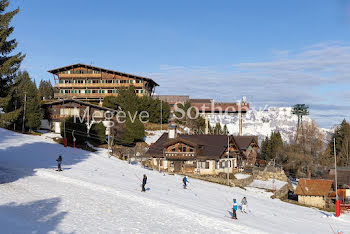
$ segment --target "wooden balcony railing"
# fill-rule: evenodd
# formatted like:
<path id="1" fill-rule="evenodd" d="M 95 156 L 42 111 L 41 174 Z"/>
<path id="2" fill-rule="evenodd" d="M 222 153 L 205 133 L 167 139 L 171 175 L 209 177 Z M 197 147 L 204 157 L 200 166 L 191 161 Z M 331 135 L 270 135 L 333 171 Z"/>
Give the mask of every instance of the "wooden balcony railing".
<path id="1" fill-rule="evenodd" d="M 98 99 L 102 98 L 102 99 L 106 96 L 118 96 L 118 93 L 55 93 L 54 96 L 54 98 L 58 98 L 71 99 L 71 98 L 80 99 L 89 98 Z M 140 93 L 136 93 L 136 95 L 140 97 L 146 94 Z"/>
<path id="2" fill-rule="evenodd" d="M 58 75 L 60 79 L 61 78 L 88 78 L 86 77 L 100 78 L 101 76 L 101 74 L 91 74 L 85 73 L 87 74 L 60 74 Z"/>
<path id="3" fill-rule="evenodd" d="M 127 83 L 58 83 L 54 86 L 57 88 L 101 88 L 112 88 L 127 87 L 131 85 L 135 86 L 133 87 L 139 88 L 144 87 L 144 84 L 142 83 L 135 83 L 131 84 Z"/>

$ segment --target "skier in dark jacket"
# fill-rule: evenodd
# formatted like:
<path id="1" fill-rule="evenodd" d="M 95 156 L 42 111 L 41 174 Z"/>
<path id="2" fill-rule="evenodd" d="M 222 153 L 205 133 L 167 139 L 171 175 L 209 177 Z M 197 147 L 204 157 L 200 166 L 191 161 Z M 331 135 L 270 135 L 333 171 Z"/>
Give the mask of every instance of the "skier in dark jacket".
<path id="1" fill-rule="evenodd" d="M 147 182 L 147 177 L 144 173 L 142 184 L 142 192 L 145 192 L 146 191 L 145 186 Z"/>
<path id="2" fill-rule="evenodd" d="M 61 166 L 62 161 L 62 157 L 60 154 L 59 156 L 56 160 L 58 164 L 58 171 L 62 171 Z"/>
<path id="3" fill-rule="evenodd" d="M 186 175 L 183 179 L 183 183 L 184 185 L 183 184 L 184 188 L 185 190 L 187 186 L 187 182 L 188 184 L 189 182 L 187 178 L 187 177 Z"/>

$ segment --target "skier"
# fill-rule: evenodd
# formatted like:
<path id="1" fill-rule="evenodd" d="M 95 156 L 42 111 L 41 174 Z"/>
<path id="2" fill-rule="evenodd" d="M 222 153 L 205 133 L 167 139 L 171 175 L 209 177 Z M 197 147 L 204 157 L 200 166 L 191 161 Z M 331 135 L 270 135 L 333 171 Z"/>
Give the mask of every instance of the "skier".
<path id="1" fill-rule="evenodd" d="M 183 179 L 183 183 L 184 185 L 183 184 L 184 188 L 185 190 L 187 186 L 187 182 L 188 184 L 189 182 L 187 178 L 187 177 L 186 175 Z"/>
<path id="2" fill-rule="evenodd" d="M 144 173 L 142 184 L 142 192 L 145 192 L 146 191 L 145 186 L 147 182 L 147 177 Z"/>
<path id="3" fill-rule="evenodd" d="M 62 171 L 61 166 L 62 161 L 62 157 L 60 154 L 59 156 L 56 160 L 58 164 L 58 168 L 57 171 Z"/>
<path id="4" fill-rule="evenodd" d="M 233 206 L 232 211 L 233 209 L 232 215 L 232 219 L 237 219 L 237 216 L 236 212 L 238 208 L 237 204 L 236 199 L 233 199 Z"/>
<path id="5" fill-rule="evenodd" d="M 247 213 L 247 201 L 246 197 L 243 197 L 242 202 L 241 200 L 242 210 L 241 208 L 242 213 Z"/>

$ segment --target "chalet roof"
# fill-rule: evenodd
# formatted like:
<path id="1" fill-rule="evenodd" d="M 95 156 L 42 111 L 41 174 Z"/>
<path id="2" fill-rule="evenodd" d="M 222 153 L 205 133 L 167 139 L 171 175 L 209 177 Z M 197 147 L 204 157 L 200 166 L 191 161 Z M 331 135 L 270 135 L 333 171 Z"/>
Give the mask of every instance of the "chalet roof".
<path id="1" fill-rule="evenodd" d="M 74 68 L 83 67 L 90 69 L 97 70 L 108 73 L 114 74 L 131 78 L 140 79 L 145 80 L 152 83 L 156 86 L 159 86 L 153 79 L 145 77 L 135 75 L 117 71 L 113 70 L 111 70 L 95 66 L 83 64 L 81 63 L 76 63 L 78 64 L 74 64 L 58 68 L 57 68 L 47 71 L 53 74 L 57 74 L 59 72 L 69 70 Z"/>
<path id="2" fill-rule="evenodd" d="M 331 180 L 313 179 L 300 179 L 296 188 L 295 193 L 297 195 L 319 196 L 328 196 L 332 185 L 332 181 Z"/>
<path id="3" fill-rule="evenodd" d="M 188 101 L 189 100 L 189 96 L 187 95 L 153 95 L 154 98 L 158 98 L 163 101 L 165 101 L 169 103 L 184 102 Z"/>
<path id="4" fill-rule="evenodd" d="M 209 103 L 209 104 L 214 100 L 210 99 L 190 99 L 189 101 L 192 103 Z"/>
<path id="5" fill-rule="evenodd" d="M 179 141 L 184 141 L 184 143 L 193 143 L 191 144 L 200 147 L 197 153 L 197 157 L 201 158 L 202 157 L 208 159 L 219 159 L 227 148 L 227 135 L 198 135 L 178 134 L 178 137 L 174 139 L 168 139 L 168 133 L 164 133 L 154 144 L 152 144 L 147 152 L 148 155 L 153 156 L 159 156 L 163 154 L 163 150 L 165 146 L 167 146 L 172 143 Z M 241 136 L 233 136 L 234 141 L 236 142 L 240 150 L 244 150 L 248 147 L 250 143 L 248 145 L 241 143 Z M 256 136 L 250 136 L 251 140 L 248 142 L 252 142 Z M 250 137 L 249 136 L 244 136 L 244 143 L 248 141 L 245 139 Z M 240 148 L 244 146 L 246 148 Z M 240 144 L 237 143 L 240 142 Z"/>
<path id="6" fill-rule="evenodd" d="M 247 149 L 252 142 L 253 140 L 257 145 L 258 143 L 258 136 L 241 136 L 237 137 L 234 137 L 237 144 L 240 149 Z"/>
<path id="7" fill-rule="evenodd" d="M 43 103 L 42 106 L 45 107 L 60 104 L 65 104 L 73 102 L 84 106 L 88 106 L 93 107 L 100 110 L 108 111 L 112 112 L 116 112 L 117 111 L 106 107 L 104 107 L 81 101 L 74 99 L 60 99 L 62 100 L 58 100 L 51 102 Z"/>

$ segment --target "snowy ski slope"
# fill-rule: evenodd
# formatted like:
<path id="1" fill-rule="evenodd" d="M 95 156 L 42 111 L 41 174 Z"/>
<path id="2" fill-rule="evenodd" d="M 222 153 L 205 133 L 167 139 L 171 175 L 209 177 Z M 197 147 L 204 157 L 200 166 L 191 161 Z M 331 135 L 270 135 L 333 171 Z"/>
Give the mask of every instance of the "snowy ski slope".
<path id="1" fill-rule="evenodd" d="M 268 198 L 271 194 L 258 189 L 250 188 L 246 190 L 190 179 L 189 189 L 185 190 L 181 187 L 182 177 L 178 176 L 165 175 L 139 167 L 114 158 L 108 158 L 104 149 L 95 153 L 79 150 L 73 152 L 72 148 L 66 148 L 56 143 L 45 134 L 41 136 L 22 135 L 0 128 L 0 219 L 1 233 L 167 233 L 333 233 L 332 229 L 350 233 L 350 216 L 343 216 L 336 218 L 328 213 L 315 209 L 293 205 Z M 248 198 L 249 214 L 238 213 L 238 220 L 230 219 L 232 197 L 240 201 L 244 195 Z M 142 194 L 139 179 L 145 173 L 148 177 L 147 192 Z M 63 157 L 63 172 L 55 171 L 56 163 L 55 159 L 60 152 Z"/>

